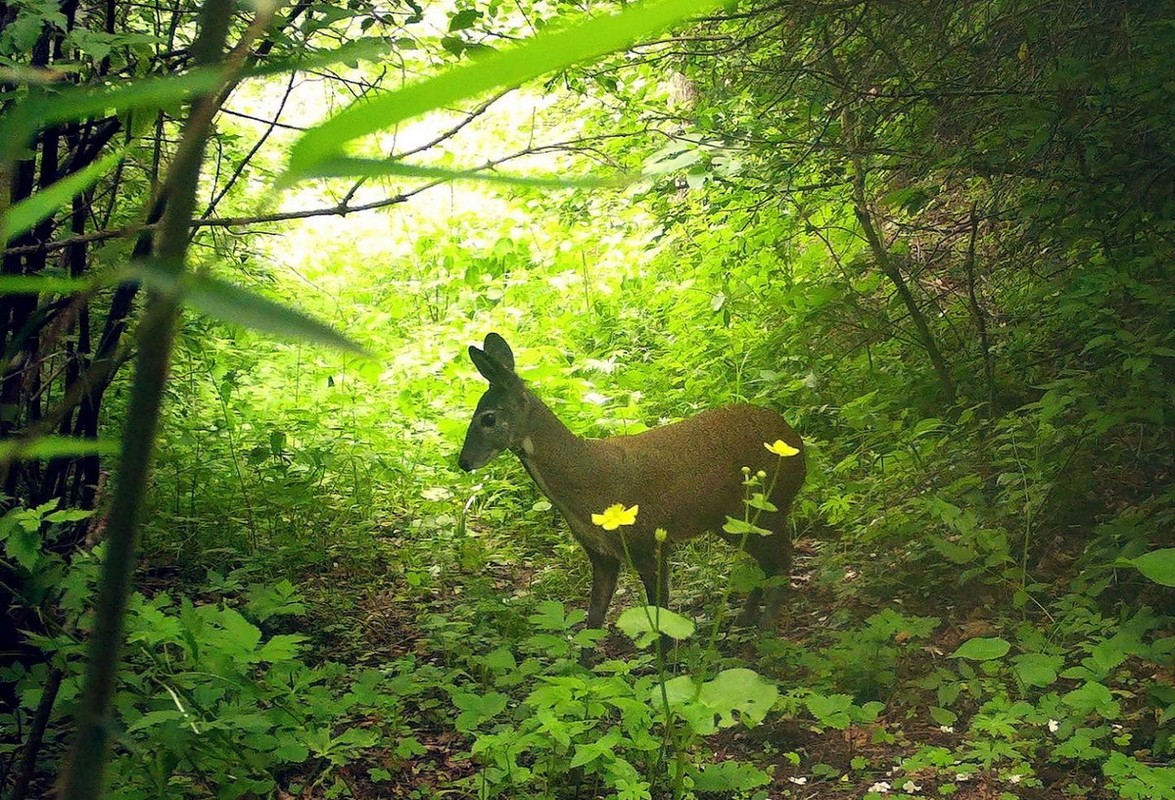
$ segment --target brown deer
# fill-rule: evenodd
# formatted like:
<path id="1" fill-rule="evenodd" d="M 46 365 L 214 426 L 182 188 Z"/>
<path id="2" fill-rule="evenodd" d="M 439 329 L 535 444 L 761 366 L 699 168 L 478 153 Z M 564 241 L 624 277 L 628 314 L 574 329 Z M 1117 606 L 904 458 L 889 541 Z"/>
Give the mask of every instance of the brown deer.
<path id="1" fill-rule="evenodd" d="M 802 440 L 777 412 L 748 404 L 732 405 L 704 412 L 682 421 L 636 434 L 592 439 L 575 436 L 515 373 L 513 352 L 501 335 L 489 333 L 482 348 L 469 346 L 470 359 L 490 385 L 477 404 L 458 462 L 463 471 L 479 469 L 507 449 L 516 455 L 542 492 L 565 517 L 577 541 L 585 548 L 592 565 L 592 585 L 587 625 L 600 628 L 617 585 L 620 563 L 626 559 L 625 544 L 645 588 L 650 605 L 668 606 L 668 570 L 656 561 L 658 551 L 664 560 L 670 543 L 684 541 L 711 530 L 736 545 L 742 540 L 767 577 L 783 576 L 783 584 L 770 587 L 759 623 L 764 628 L 773 621 L 782 602 L 791 563 L 791 543 L 783 521 L 806 475 Z M 744 518 L 744 467 L 765 471 L 776 511 L 761 513 L 755 524 L 774 533 L 769 536 L 723 533 L 727 517 Z M 635 524 L 607 532 L 592 522 L 592 516 L 616 504 L 640 507 Z M 737 623 L 745 625 L 754 621 L 765 592 L 757 587 L 748 598 Z M 764 446 L 780 440 L 801 452 L 781 460 Z M 658 527 L 668 532 L 667 542 L 658 549 L 654 538 Z"/>

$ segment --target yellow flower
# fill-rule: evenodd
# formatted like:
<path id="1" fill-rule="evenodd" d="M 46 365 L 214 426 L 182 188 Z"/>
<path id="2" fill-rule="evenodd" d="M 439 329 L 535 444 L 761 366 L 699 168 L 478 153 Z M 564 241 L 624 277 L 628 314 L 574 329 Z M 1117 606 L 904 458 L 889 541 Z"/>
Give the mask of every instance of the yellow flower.
<path id="1" fill-rule="evenodd" d="M 606 509 L 602 514 L 592 514 L 591 519 L 592 523 L 607 531 L 611 531 L 623 526 L 627 526 L 635 524 L 639 506 L 635 505 L 627 509 L 621 504 L 614 504 Z"/>
<path id="2" fill-rule="evenodd" d="M 772 444 L 764 443 L 765 448 L 769 451 L 781 457 L 792 457 L 796 455 L 801 451 L 798 448 L 792 447 L 782 440 L 777 440 Z"/>
<path id="3" fill-rule="evenodd" d="M 668 534 L 666 530 L 662 528 L 657 528 L 654 532 L 654 537 L 656 541 L 662 543 L 666 541 L 668 537 Z"/>

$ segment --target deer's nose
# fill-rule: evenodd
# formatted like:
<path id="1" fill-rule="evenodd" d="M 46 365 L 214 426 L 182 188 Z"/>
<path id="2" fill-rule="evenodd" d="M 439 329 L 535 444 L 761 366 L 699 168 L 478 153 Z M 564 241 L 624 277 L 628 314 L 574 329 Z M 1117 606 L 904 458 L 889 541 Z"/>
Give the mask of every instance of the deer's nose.
<path id="1" fill-rule="evenodd" d="M 464 471 L 468 472 L 472 470 L 472 466 L 469 460 L 465 455 L 461 455 L 458 460 L 458 466 Z"/>

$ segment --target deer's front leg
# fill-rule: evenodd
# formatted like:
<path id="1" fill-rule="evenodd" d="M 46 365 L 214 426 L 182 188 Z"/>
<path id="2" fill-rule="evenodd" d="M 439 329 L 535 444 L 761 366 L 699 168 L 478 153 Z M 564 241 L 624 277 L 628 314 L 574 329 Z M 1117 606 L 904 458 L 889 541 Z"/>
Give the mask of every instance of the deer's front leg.
<path id="1" fill-rule="evenodd" d="M 590 628 L 602 628 L 605 616 L 616 588 L 619 572 L 620 564 L 619 560 L 607 555 L 587 550 L 592 566 L 592 587 L 586 626 Z"/>
<path id="2" fill-rule="evenodd" d="M 669 586 L 668 563 L 666 552 L 663 548 L 659 558 L 651 555 L 638 561 L 636 567 L 645 589 L 648 605 L 669 608 Z"/>

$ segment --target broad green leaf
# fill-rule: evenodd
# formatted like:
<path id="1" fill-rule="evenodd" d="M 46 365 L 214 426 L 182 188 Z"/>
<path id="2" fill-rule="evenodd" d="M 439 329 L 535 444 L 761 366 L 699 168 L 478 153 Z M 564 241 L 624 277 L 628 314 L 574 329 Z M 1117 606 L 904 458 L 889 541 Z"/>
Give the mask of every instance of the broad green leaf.
<path id="1" fill-rule="evenodd" d="M 619 14 L 598 17 L 566 29 L 543 33 L 514 48 L 493 53 L 402 89 L 355 103 L 330 120 L 305 133 L 293 146 L 286 175 L 280 183 L 290 183 L 313 173 L 321 161 L 337 156 L 347 142 L 499 87 L 513 87 L 546 73 L 614 51 L 689 17 L 720 5 L 716 0 L 661 0 L 633 6 Z"/>
<path id="2" fill-rule="evenodd" d="M 0 230 L 0 240 L 7 242 L 30 229 L 70 201 L 76 195 L 90 186 L 115 166 L 125 153 L 125 148 L 120 148 L 75 173 L 59 180 L 10 207 L 4 217 Z"/>
<path id="3" fill-rule="evenodd" d="M 1114 719 L 1119 715 L 1120 707 L 1113 697 L 1109 688 L 1097 681 L 1087 681 L 1084 685 L 1062 696 L 1062 701 L 1071 707 L 1080 715 L 1095 713 L 1106 719 Z"/>
<path id="4" fill-rule="evenodd" d="M 500 647 L 483 656 L 482 663 L 489 669 L 496 672 L 503 672 L 515 669 L 517 665 L 516 660 L 511 650 L 507 647 Z"/>
<path id="5" fill-rule="evenodd" d="M 1175 548 L 1164 548 L 1146 553 L 1131 560 L 1131 564 L 1141 572 L 1143 576 L 1155 582 L 1165 586 L 1175 586 Z"/>
<path id="6" fill-rule="evenodd" d="M 1057 745 L 1053 750 L 1053 757 L 1091 761 L 1104 759 L 1105 751 L 1093 744 L 1093 739 L 1088 729 L 1079 728 L 1066 740 Z"/>
<path id="7" fill-rule="evenodd" d="M 83 439 L 61 436 L 42 436 L 27 440 L 19 439 L 0 442 L 0 463 L 16 459 L 41 460 L 62 457 L 97 455 L 108 455 L 118 453 L 120 447 L 117 441 L 106 439 Z"/>
<path id="8" fill-rule="evenodd" d="M 723 527 L 723 531 L 732 535 L 746 535 L 753 534 L 761 536 L 768 536 L 774 534 L 770 530 L 760 527 L 744 520 L 729 516 L 727 516 L 727 520 Z"/>
<path id="9" fill-rule="evenodd" d="M 736 794 L 741 795 L 770 782 L 770 777 L 763 771 L 750 764 L 733 760 L 713 764 L 706 765 L 693 775 L 693 787 L 694 791 L 720 793 L 725 795 Z"/>
<path id="10" fill-rule="evenodd" d="M 973 549 L 962 546 L 940 536 L 931 536 L 929 540 L 935 549 L 948 560 L 956 564 L 966 564 L 975 560 L 979 556 Z"/>
<path id="11" fill-rule="evenodd" d="M 851 722 L 850 711 L 852 707 L 852 696 L 845 694 L 836 694 L 830 695 L 812 694 L 805 697 L 805 704 L 814 717 L 822 724 L 836 729 L 843 730 L 847 728 Z"/>
<path id="12" fill-rule="evenodd" d="M 247 654 L 250 660 L 256 660 L 254 652 L 262 637 L 261 631 L 233 608 L 222 608 L 219 618 L 220 624 L 229 635 L 233 643 L 241 654 Z"/>
<path id="13" fill-rule="evenodd" d="M 508 175 L 487 170 L 460 170 L 408 164 L 390 159 L 373 159 L 338 156 L 321 160 L 300 176 L 306 178 L 339 177 L 374 177 L 393 176 L 431 179 L 443 181 L 469 180 L 507 185 L 526 186 L 538 188 L 596 188 L 622 186 L 625 181 L 619 178 L 586 177 L 574 178 Z"/>
<path id="14" fill-rule="evenodd" d="M 489 692 L 483 695 L 460 691 L 454 691 L 451 696 L 455 707 L 462 711 L 455 721 L 457 729 L 464 732 L 470 731 L 478 725 L 498 714 L 506 708 L 509 698 L 504 694 L 497 692 Z"/>
<path id="15" fill-rule="evenodd" d="M 581 767 L 596 760 L 606 753 L 611 753 L 617 743 L 623 738 L 621 732 L 618 728 L 614 728 L 603 736 L 585 744 L 577 744 L 575 754 L 569 765 L 572 770 Z"/>
<path id="16" fill-rule="evenodd" d="M 765 497 L 763 493 L 755 492 L 748 500 L 744 501 L 747 506 L 764 512 L 771 513 L 778 511 L 778 507 Z"/>
<path id="17" fill-rule="evenodd" d="M 459 11 L 450 18 L 450 22 L 448 28 L 449 32 L 454 32 L 470 28 L 483 16 L 482 12 L 476 9 L 468 8 Z"/>
<path id="18" fill-rule="evenodd" d="M 934 722 L 941 726 L 952 726 L 958 719 L 957 714 L 947 709 L 935 706 L 929 707 L 929 712 Z"/>
<path id="19" fill-rule="evenodd" d="M 32 571 L 40 557 L 40 552 L 44 541 L 38 529 L 30 530 L 22 526 L 14 526 L 9 532 L 4 541 L 6 555 L 26 570 Z"/>
<path id="20" fill-rule="evenodd" d="M 585 616 L 582 611 L 575 611 L 567 612 L 563 604 L 558 601 L 541 601 L 536 608 L 536 612 L 529 617 L 530 621 L 540 629 L 550 631 L 564 631 L 569 629 Z"/>
<path id="21" fill-rule="evenodd" d="M 1090 655 L 1082 660 L 1082 665 L 1088 668 L 1094 676 L 1100 679 L 1107 676 L 1126 659 L 1135 648 L 1130 645 L 1137 643 L 1137 638 L 1132 641 L 1121 633 L 1103 641 L 1091 648 Z"/>
<path id="22" fill-rule="evenodd" d="M 656 634 L 661 633 L 680 641 L 692 636 L 696 628 L 692 621 L 670 610 L 653 606 L 645 606 L 626 609 L 617 620 L 617 626 L 640 646 L 646 646 L 654 641 Z"/>
<path id="23" fill-rule="evenodd" d="M 671 708 L 699 734 L 708 735 L 722 728 L 730 727 L 741 721 L 749 727 L 762 721 L 778 697 L 778 687 L 752 670 L 744 668 L 735 668 L 722 671 L 712 680 L 698 686 L 692 677 L 685 675 L 672 679 L 664 684 L 665 693 Z M 661 686 L 652 689 L 651 700 L 655 703 L 661 703 Z"/>
<path id="24" fill-rule="evenodd" d="M 206 274 L 185 274 L 179 278 L 157 267 L 148 266 L 138 271 L 142 280 L 154 289 L 171 294 L 187 305 L 220 320 L 283 337 L 307 341 L 360 354 L 366 354 L 361 347 L 325 324 L 296 310 Z"/>
<path id="25" fill-rule="evenodd" d="M 309 755 L 309 749 L 307 745 L 301 742 L 286 740 L 281 740 L 279 746 L 272 751 L 275 758 L 280 762 L 284 762 L 294 764 L 299 764 L 305 761 Z"/>
<path id="26" fill-rule="evenodd" d="M 1040 653 L 1028 653 L 1013 658 L 1013 668 L 1018 678 L 1027 686 L 1032 686 L 1042 688 L 1049 686 L 1059 678 L 1057 672 L 1064 664 L 1063 656 L 1048 655 Z"/>
<path id="27" fill-rule="evenodd" d="M 778 690 L 776 686 L 753 670 L 745 668 L 734 668 L 721 671 L 713 680 L 703 684 L 699 699 L 706 703 L 719 714 L 719 727 L 728 727 L 742 721 L 749 727 L 762 721 L 778 697 Z M 739 716 L 735 717 L 733 712 L 738 712 Z"/>
<path id="28" fill-rule="evenodd" d="M 306 640 L 305 636 L 294 634 L 280 634 L 272 637 L 262 646 L 257 655 L 259 660 L 271 662 L 289 661 L 296 658 L 301 649 L 301 643 Z"/>
<path id="29" fill-rule="evenodd" d="M 985 661 L 1000 658 L 1010 650 L 1010 643 L 1001 638 L 989 638 L 978 637 L 969 640 L 961 645 L 950 657 L 955 658 L 961 658 L 979 661 Z"/>

